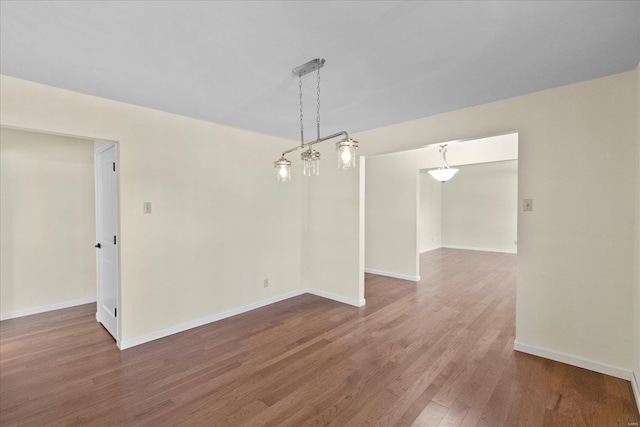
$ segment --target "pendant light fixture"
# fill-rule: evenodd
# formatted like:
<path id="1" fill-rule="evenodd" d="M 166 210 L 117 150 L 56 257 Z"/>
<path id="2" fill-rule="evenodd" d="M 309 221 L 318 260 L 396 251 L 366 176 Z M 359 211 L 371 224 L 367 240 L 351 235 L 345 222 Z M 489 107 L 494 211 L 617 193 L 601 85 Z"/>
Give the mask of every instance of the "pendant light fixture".
<path id="1" fill-rule="evenodd" d="M 339 168 L 346 169 L 350 167 L 355 168 L 356 164 L 355 155 L 355 151 L 358 147 L 358 142 L 348 137 L 336 143 L 336 148 L 339 152 L 338 163 Z"/>
<path id="2" fill-rule="evenodd" d="M 443 183 L 451 179 L 460 169 L 450 168 L 446 160 L 446 150 L 447 144 L 443 144 L 445 145 L 440 145 L 440 150 L 439 150 L 441 161 L 440 168 L 428 171 L 429 174 L 435 179 Z"/>
<path id="3" fill-rule="evenodd" d="M 347 132 L 343 131 L 324 137 L 320 137 L 320 70 L 326 63 L 325 59 L 317 58 L 293 69 L 293 73 L 298 76 L 299 82 L 299 103 L 300 133 L 300 145 L 292 148 L 283 152 L 281 157 L 273 164 L 277 170 L 277 178 L 278 182 L 285 182 L 290 180 L 291 172 L 291 162 L 285 158 L 285 155 L 299 149 L 304 150 L 301 154 L 301 159 L 303 163 L 303 175 L 308 176 L 320 175 L 320 153 L 313 148 L 313 145 L 336 137 L 343 136 L 341 140 L 336 143 L 336 149 L 338 153 L 338 166 L 342 169 L 355 168 L 356 164 L 356 159 L 355 152 L 358 148 L 358 142 L 350 138 Z M 306 143 L 304 141 L 303 110 L 302 81 L 302 76 L 317 70 L 317 110 L 316 121 L 317 135 L 316 140 Z"/>
<path id="4" fill-rule="evenodd" d="M 290 172 L 291 166 L 291 162 L 282 156 L 281 158 L 274 163 L 274 165 L 277 170 L 277 178 L 278 182 L 286 182 L 290 180 L 291 170 Z"/>

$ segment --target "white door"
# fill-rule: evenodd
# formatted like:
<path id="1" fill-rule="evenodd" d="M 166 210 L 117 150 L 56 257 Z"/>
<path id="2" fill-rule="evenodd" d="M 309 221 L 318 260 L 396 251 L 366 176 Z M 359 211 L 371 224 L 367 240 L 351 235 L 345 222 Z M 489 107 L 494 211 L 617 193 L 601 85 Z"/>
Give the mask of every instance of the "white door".
<path id="1" fill-rule="evenodd" d="M 113 142 L 97 149 L 95 155 L 96 185 L 96 227 L 97 277 L 97 319 L 111 334 L 118 341 L 118 324 L 117 320 L 118 312 L 118 224 L 116 156 L 116 148 Z"/>

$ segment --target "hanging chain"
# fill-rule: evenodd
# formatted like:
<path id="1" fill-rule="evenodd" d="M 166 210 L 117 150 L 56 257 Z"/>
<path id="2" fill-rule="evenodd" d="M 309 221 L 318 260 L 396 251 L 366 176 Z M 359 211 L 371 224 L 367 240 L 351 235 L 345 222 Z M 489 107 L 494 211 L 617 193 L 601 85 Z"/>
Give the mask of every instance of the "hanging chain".
<path id="1" fill-rule="evenodd" d="M 299 95 L 300 117 L 300 124 L 301 146 L 305 145 L 304 144 L 304 137 L 303 110 L 303 106 L 302 83 L 302 77 L 303 76 L 299 75 Z M 317 116 L 316 120 L 317 128 L 317 141 L 321 140 L 320 139 L 320 68 L 318 68 L 317 73 Z"/>
<path id="2" fill-rule="evenodd" d="M 320 140 L 320 68 L 318 68 L 317 73 L 317 140 Z"/>
<path id="3" fill-rule="evenodd" d="M 305 145 L 304 144 L 303 120 L 303 107 L 302 86 L 302 79 L 300 74 L 299 77 L 299 103 L 300 111 L 299 109 L 300 117 L 300 128 L 301 142 L 301 146 Z"/>

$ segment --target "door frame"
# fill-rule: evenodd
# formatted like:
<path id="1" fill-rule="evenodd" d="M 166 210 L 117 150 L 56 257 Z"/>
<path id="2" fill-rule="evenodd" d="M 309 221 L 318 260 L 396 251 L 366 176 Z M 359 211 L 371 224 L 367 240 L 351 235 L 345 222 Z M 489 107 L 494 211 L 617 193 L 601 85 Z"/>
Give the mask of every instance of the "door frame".
<path id="1" fill-rule="evenodd" d="M 116 308 L 121 309 L 120 300 L 121 287 L 120 280 L 120 246 L 121 238 L 120 227 L 119 190 L 120 186 L 119 171 L 119 149 L 118 144 L 114 141 L 109 141 L 94 150 L 94 162 L 95 210 L 95 241 L 98 242 L 98 178 L 99 168 L 97 167 L 99 154 L 111 148 L 115 149 L 116 168 L 115 172 L 117 181 L 115 202 L 116 213 L 116 227 L 118 239 L 118 244 L 116 247 Z M 96 249 L 96 283 L 97 307 L 99 307 L 101 299 L 100 288 L 99 254 Z M 121 321 L 122 315 L 121 310 L 116 317 L 116 336 L 115 338 L 118 349 L 121 347 Z M 96 320 L 102 324 L 99 314 L 99 310 L 96 307 Z"/>

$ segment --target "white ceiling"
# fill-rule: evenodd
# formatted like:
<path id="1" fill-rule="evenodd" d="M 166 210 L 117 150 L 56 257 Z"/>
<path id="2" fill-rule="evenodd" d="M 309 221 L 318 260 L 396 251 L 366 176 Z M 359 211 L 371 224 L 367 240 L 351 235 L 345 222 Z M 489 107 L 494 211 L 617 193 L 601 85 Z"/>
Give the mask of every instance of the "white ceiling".
<path id="1" fill-rule="evenodd" d="M 0 73 L 84 93 L 294 139 L 299 138 L 297 80 L 290 69 L 319 56 L 328 61 L 322 72 L 322 135 L 342 130 L 354 132 L 635 69 L 640 59 L 640 1 L 496 1 L 486 2 L 286 1 L 234 2 L 179 1 L 115 2 L 83 1 L 1 1 L 0 6 Z M 315 139 L 315 74 L 304 77 L 306 140 Z"/>

